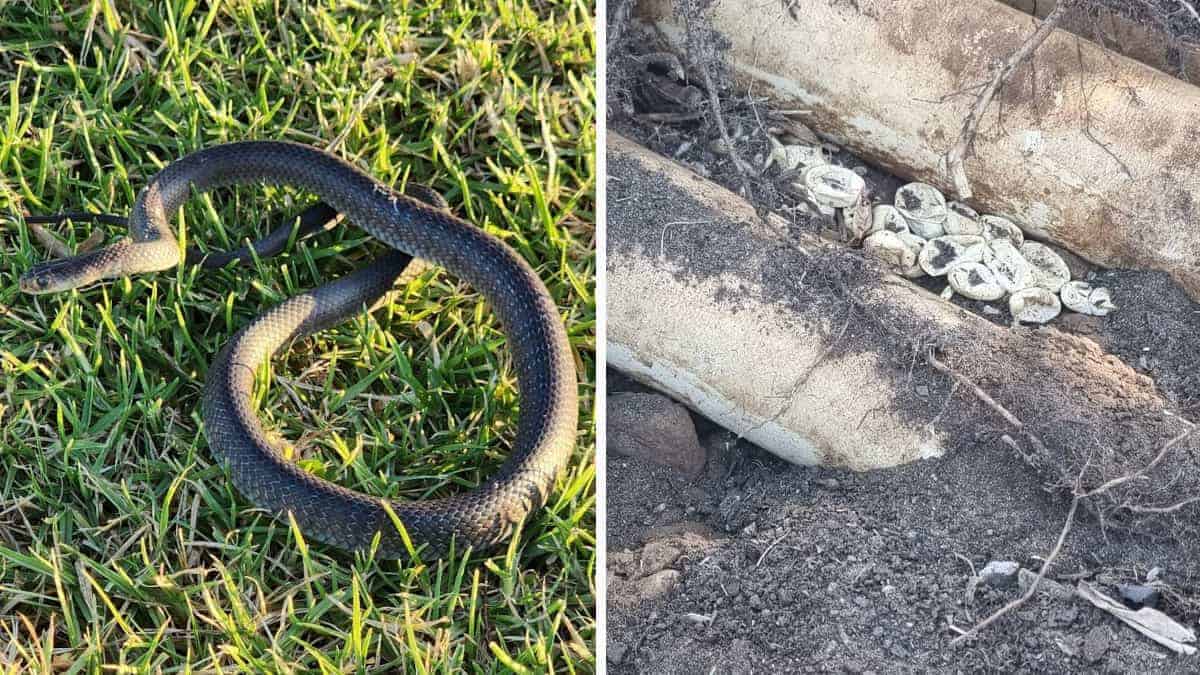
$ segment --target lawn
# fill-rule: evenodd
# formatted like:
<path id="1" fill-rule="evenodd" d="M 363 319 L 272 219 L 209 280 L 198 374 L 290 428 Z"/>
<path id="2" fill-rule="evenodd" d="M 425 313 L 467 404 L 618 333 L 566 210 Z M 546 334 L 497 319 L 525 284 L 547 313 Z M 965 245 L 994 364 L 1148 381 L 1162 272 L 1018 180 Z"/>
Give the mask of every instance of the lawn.
<path id="1" fill-rule="evenodd" d="M 428 1 L 395 3 L 201 2 L 0 2 L 0 334 L 0 672 L 402 672 L 595 670 L 594 401 L 595 314 L 593 5 L 575 0 Z M 388 183 L 424 182 L 445 196 L 455 212 L 507 241 L 539 272 L 558 304 L 576 353 L 581 397 L 577 455 L 549 501 L 506 549 L 443 560 L 374 561 L 313 543 L 239 496 L 207 448 L 197 408 L 208 362 L 238 328 L 281 300 L 366 264 L 383 248 L 351 224 L 289 246 L 285 253 L 250 266 L 211 271 L 188 268 L 124 279 L 69 293 L 34 297 L 18 292 L 17 276 L 50 254 L 17 214 L 81 210 L 124 214 L 155 171 L 192 150 L 242 139 L 287 139 L 327 148 Z M 308 471 L 376 496 L 419 500 L 480 484 L 506 458 L 519 403 L 505 341 L 488 307 L 473 290 L 436 268 L 417 269 L 382 308 L 292 346 L 261 371 L 255 393 L 265 421 Z M 188 244 L 228 250 L 296 215 L 313 197 L 284 188 L 237 188 L 194 197 L 174 221 Z M 100 229 L 106 242 L 124 235 L 120 227 L 78 222 L 48 227 L 72 250 Z"/>

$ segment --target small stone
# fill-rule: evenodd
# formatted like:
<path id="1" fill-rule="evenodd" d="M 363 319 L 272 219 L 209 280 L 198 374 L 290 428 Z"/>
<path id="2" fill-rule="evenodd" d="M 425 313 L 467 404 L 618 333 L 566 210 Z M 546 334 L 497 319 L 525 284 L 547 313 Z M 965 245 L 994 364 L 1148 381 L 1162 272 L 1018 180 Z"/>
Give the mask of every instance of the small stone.
<path id="1" fill-rule="evenodd" d="M 681 572 L 671 569 L 665 569 L 645 577 L 637 583 L 637 595 L 645 600 L 656 599 L 664 596 L 671 592 L 677 585 L 681 577 Z"/>
<path id="2" fill-rule="evenodd" d="M 839 483 L 836 479 L 832 478 L 825 478 L 821 479 L 816 479 L 814 482 L 819 485 L 828 489 L 834 489 L 839 487 Z"/>
<path id="3" fill-rule="evenodd" d="M 615 642 L 608 645 L 607 656 L 607 661 L 614 665 L 619 665 L 623 662 L 627 652 L 627 648 L 623 643 Z"/>
<path id="4" fill-rule="evenodd" d="M 1137 609 L 1144 607 L 1156 608 L 1161 595 L 1156 587 L 1146 585 L 1134 584 L 1122 584 L 1118 587 L 1123 601 L 1132 608 Z"/>
<path id="5" fill-rule="evenodd" d="M 764 606 L 763 602 L 761 598 L 758 594 L 753 594 L 749 600 L 749 604 L 751 608 L 757 610 L 761 610 Z"/>
<path id="6" fill-rule="evenodd" d="M 658 394 L 630 393 L 619 393 L 608 397 L 606 410 L 608 422 L 608 450 L 617 455 L 636 457 L 654 463 L 671 467 L 690 477 L 697 477 L 705 466 L 706 452 L 700 445 L 691 416 L 685 408 L 666 397 Z"/>
<path id="7" fill-rule="evenodd" d="M 1111 636 L 1106 628 L 1102 626 L 1095 626 L 1085 635 L 1081 652 L 1084 659 L 1090 663 L 1095 663 L 1099 661 L 1103 658 L 1105 653 L 1109 648 L 1111 640 Z"/>
<path id="8" fill-rule="evenodd" d="M 741 589 L 741 585 L 738 580 L 734 579 L 725 584 L 725 589 L 730 597 L 735 597 L 739 594 Z"/>
<path id="9" fill-rule="evenodd" d="M 1006 588 L 1014 586 L 1017 581 L 1020 565 L 1013 561 L 990 561 L 979 573 L 980 580 L 986 584 L 998 588 Z"/>
<path id="10" fill-rule="evenodd" d="M 757 532 L 757 528 L 756 523 L 752 522 L 748 525 L 742 529 L 742 534 L 746 536 L 754 536 Z"/>
<path id="11" fill-rule="evenodd" d="M 652 574 L 668 568 L 676 562 L 681 554 L 680 550 L 669 543 L 660 541 L 653 541 L 644 546 L 641 553 L 639 574 L 644 575 Z"/>

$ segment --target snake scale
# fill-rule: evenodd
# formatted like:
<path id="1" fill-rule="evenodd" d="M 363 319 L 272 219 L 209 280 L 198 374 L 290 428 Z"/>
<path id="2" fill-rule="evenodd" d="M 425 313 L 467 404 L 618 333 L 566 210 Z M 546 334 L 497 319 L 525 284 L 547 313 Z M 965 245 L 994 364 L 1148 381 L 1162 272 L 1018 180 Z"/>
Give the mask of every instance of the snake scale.
<path id="1" fill-rule="evenodd" d="M 305 145 L 276 141 L 245 141 L 199 150 L 166 166 L 140 191 L 128 221 L 130 235 L 107 247 L 81 255 L 34 265 L 21 279 L 21 289 L 32 294 L 58 292 L 112 278 L 173 268 L 184 258 L 168 220 L 196 190 L 201 192 L 224 186 L 265 183 L 289 185 L 319 196 L 323 203 L 302 216 L 301 231 L 317 229 L 336 212 L 394 249 L 374 262 L 342 278 L 293 297 L 265 312 L 236 334 L 211 363 L 201 404 L 205 433 L 214 455 L 226 463 L 234 486 L 254 504 L 281 516 L 290 512 L 305 536 L 348 550 L 367 550 L 378 533 L 380 558 L 404 558 L 408 546 L 380 500 L 312 476 L 287 459 L 265 433 L 251 399 L 255 368 L 295 339 L 317 332 L 362 312 L 387 293 L 413 256 L 429 260 L 474 286 L 490 304 L 506 336 L 518 382 L 520 410 L 512 453 L 495 474 L 474 490 L 429 500 L 389 502 L 413 545 L 430 555 L 443 556 L 450 548 L 483 550 L 505 540 L 525 518 L 542 506 L 573 452 L 577 422 L 577 379 L 566 332 L 553 299 L 532 267 L 501 240 L 438 207 L 392 190 L 336 156 Z M 275 232 L 257 253 L 281 250 L 287 238 Z M 247 250 L 217 256 L 205 266 L 248 258 Z"/>

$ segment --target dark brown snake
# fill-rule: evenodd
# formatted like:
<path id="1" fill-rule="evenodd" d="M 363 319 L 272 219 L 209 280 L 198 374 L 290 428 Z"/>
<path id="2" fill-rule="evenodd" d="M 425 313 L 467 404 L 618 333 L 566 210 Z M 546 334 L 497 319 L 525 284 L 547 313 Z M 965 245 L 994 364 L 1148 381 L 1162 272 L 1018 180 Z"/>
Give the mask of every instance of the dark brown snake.
<path id="1" fill-rule="evenodd" d="M 315 194 L 327 205 L 311 209 L 301 221 L 300 231 L 317 229 L 337 212 L 395 250 L 345 277 L 289 299 L 253 320 L 230 340 L 209 369 L 201 407 L 205 433 L 215 455 L 226 462 L 235 487 L 255 505 L 280 515 L 290 512 L 305 536 L 348 550 L 367 550 L 379 535 L 379 557 L 406 557 L 406 544 L 381 500 L 321 480 L 288 461 L 264 432 L 251 399 L 255 369 L 290 342 L 346 320 L 385 296 L 413 256 L 432 261 L 469 283 L 485 297 L 499 319 L 512 354 L 521 403 L 513 451 L 497 473 L 479 487 L 463 493 L 431 500 L 388 502 L 414 546 L 433 556 L 445 555 L 453 541 L 457 551 L 486 549 L 508 538 L 522 521 L 542 506 L 573 452 L 577 422 L 577 382 L 573 358 L 556 305 L 532 267 L 501 240 L 435 206 L 399 193 L 331 154 L 301 144 L 250 140 L 197 151 L 163 168 L 139 194 L 128 221 L 129 237 L 90 253 L 34 265 L 21 279 L 21 290 L 32 293 L 58 292 L 117 277 L 172 268 L 182 262 L 180 248 L 168 220 L 195 190 L 254 183 L 287 184 Z M 289 233 L 276 231 L 255 252 L 270 254 L 282 248 Z M 248 250 L 214 257 L 205 266 L 249 258 Z"/>

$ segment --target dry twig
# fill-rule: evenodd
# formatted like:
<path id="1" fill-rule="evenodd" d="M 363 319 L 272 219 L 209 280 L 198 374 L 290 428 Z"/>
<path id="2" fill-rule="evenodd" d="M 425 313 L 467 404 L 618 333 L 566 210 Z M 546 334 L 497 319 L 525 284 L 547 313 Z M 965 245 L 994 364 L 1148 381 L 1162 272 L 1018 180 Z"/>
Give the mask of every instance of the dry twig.
<path id="1" fill-rule="evenodd" d="M 1037 575 L 1024 594 L 1001 608 L 951 641 L 951 645 L 957 645 L 971 638 L 1006 614 L 1022 606 L 1037 592 L 1040 583 L 1062 551 L 1065 540 L 1072 528 L 1079 505 L 1089 499 L 1103 494 L 1116 487 L 1144 476 L 1160 464 L 1172 449 L 1193 435 L 1200 426 L 1188 425 L 1187 429 L 1166 442 L 1151 461 L 1137 471 L 1112 479 L 1093 489 L 1084 492 L 1082 482 L 1089 466 L 1087 461 L 1077 474 L 1073 483 L 1071 504 L 1063 526 L 1054 547 L 1044 559 Z M 978 399 L 993 409 L 1018 430 L 1023 432 L 1038 449 L 1044 451 L 1045 447 L 1037 436 L 1027 429 L 1023 422 L 971 381 L 940 361 L 931 352 L 927 358 L 932 367 L 968 387 Z M 1190 504 L 1200 502 L 1200 496 L 1193 496 L 1166 507 L 1143 507 L 1135 505 L 1125 505 L 1132 512 L 1164 514 L 1175 512 Z M 1006 435 L 1002 439 L 1028 462 L 1032 459 L 1027 456 L 1011 438 Z M 1097 508 L 1096 513 L 1102 517 L 1104 512 Z"/>
<path id="2" fill-rule="evenodd" d="M 1060 0 L 1034 33 L 996 69 L 988 85 L 979 95 L 962 127 L 958 140 L 945 156 L 947 171 L 957 194 L 960 199 L 969 199 L 973 193 L 965 172 L 964 163 L 966 155 L 973 143 L 983 116 L 1003 84 L 1009 79 L 1019 66 L 1025 62 L 1053 31 L 1062 20 L 1067 11 L 1075 5 L 1078 0 Z"/>
<path id="3" fill-rule="evenodd" d="M 684 10 L 685 26 L 690 59 L 698 66 L 702 74 L 710 108 L 725 150 L 728 154 L 740 178 L 743 196 L 748 199 L 751 197 L 749 178 L 755 171 L 739 155 L 729 134 L 723 115 L 715 81 L 710 71 L 710 58 L 700 46 L 701 41 L 693 32 L 693 15 L 697 10 L 693 4 L 687 2 Z"/>
<path id="4" fill-rule="evenodd" d="M 1018 608 L 1026 602 L 1036 593 L 1041 582 L 1045 577 L 1049 569 L 1062 550 L 1064 542 L 1072 527 L 1077 509 L 1081 499 L 1081 495 L 1076 495 L 1073 499 L 1065 522 L 1054 547 L 1050 553 L 1045 559 L 1037 575 L 1023 595 L 1007 604 L 974 626 L 951 641 L 951 645 L 957 645 L 966 640 L 975 636 L 982 630 L 996 621 L 1004 615 Z"/>

